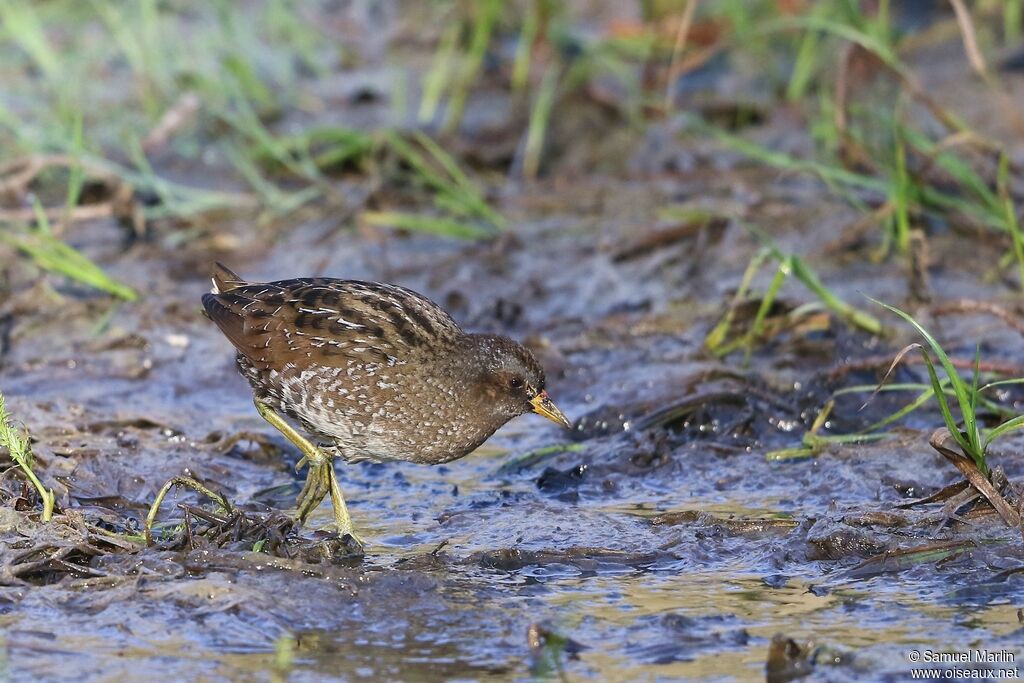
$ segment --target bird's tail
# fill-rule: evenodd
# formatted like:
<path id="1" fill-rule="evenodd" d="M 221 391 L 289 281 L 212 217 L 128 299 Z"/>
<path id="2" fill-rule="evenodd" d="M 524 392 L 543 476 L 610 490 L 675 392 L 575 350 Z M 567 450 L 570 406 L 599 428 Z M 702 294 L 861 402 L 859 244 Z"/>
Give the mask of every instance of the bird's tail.
<path id="1" fill-rule="evenodd" d="M 212 293 L 217 294 L 224 293 L 248 283 L 221 263 L 215 262 L 212 274 Z"/>

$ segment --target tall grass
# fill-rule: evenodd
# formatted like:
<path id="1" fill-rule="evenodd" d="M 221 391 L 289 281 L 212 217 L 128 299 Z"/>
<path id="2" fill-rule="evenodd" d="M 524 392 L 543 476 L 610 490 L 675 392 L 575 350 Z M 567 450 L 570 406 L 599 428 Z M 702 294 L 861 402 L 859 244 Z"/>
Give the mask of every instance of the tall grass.
<path id="1" fill-rule="evenodd" d="M 77 133 L 81 157 L 105 161 L 117 176 L 161 201 L 144 209 L 148 219 L 186 219 L 218 209 L 257 209 L 273 220 L 318 201 L 333 209 L 345 201 L 330 177 L 333 168 L 373 169 L 375 153 L 397 155 L 411 173 L 399 174 L 427 189 L 426 206 L 376 206 L 363 222 L 465 238 L 484 237 L 505 224 L 481 191 L 461 181 L 435 141 L 383 124 L 376 131 L 351 130 L 342 126 L 280 127 L 275 117 L 305 108 L 304 73 L 327 74 L 336 45 L 302 10 L 280 0 L 266 0 L 250 12 L 229 3 L 198 5 L 184 13 L 177 5 L 150 0 L 31 3 L 0 0 L 0 48 L 19 55 L 40 77 L 6 84 L 24 106 L 15 111 L 0 106 L 0 143 L 21 154 L 73 150 Z M 881 61 L 903 84 L 913 99 L 922 95 L 900 53 L 900 38 L 892 26 L 889 1 L 867 5 L 850 1 L 814 4 L 802 14 L 785 14 L 776 2 L 726 2 L 700 4 L 703 18 L 727 23 L 723 44 L 736 53 L 754 54 L 763 42 L 792 58 L 793 68 L 778 89 L 795 102 L 816 93 L 822 112 L 812 112 L 821 139 L 834 148 L 850 139 L 870 151 L 877 168 L 852 168 L 827 153 L 816 159 L 795 159 L 718 130 L 714 133 L 730 147 L 780 169 L 813 173 L 861 209 L 884 203 L 877 220 L 885 227 L 885 244 L 905 253 L 911 228 L 923 215 L 943 217 L 955 211 L 1012 236 L 1012 254 L 1024 283 L 1024 256 L 1014 212 L 1014 196 L 995 192 L 961 152 L 902 123 L 896 107 L 886 107 L 884 145 L 871 147 L 854 125 L 840 132 L 822 111 L 837 104 L 829 90 L 833 57 L 842 44 L 854 43 Z M 638 123 L 654 98 L 644 72 L 678 51 L 656 29 L 666 9 L 642 2 L 640 14 L 650 21 L 637 36 L 599 35 L 573 25 L 572 4 L 549 0 L 509 3 L 487 0 L 472 3 L 449 2 L 430 7 L 430 16 L 445 20 L 419 102 L 419 122 L 456 133 L 474 88 L 486 79 L 507 87 L 529 111 L 517 161 L 527 179 L 541 175 L 552 124 L 568 96 L 599 80 L 615 79 L 625 94 L 617 105 Z M 216 159 L 247 192 L 214 192 L 165 179 L 138 143 L 185 90 L 195 92 L 201 103 L 195 124 L 170 144 L 178 155 Z M 952 193 L 920 172 L 929 163 L 952 176 L 959 187 Z M 508 72 L 494 73 L 485 66 L 503 54 L 505 38 L 515 41 Z M 50 29 L 72 23 L 78 28 L 57 47 Z M 941 111 L 937 117 L 955 133 L 969 132 L 950 112 Z M 1006 2 L 1003 18 L 1019 21 L 1020 1 Z M 111 73 L 124 81 L 118 93 L 106 92 Z"/>
<path id="2" fill-rule="evenodd" d="M 328 73 L 331 42 L 306 11 L 276 0 L 257 4 L 257 11 L 241 11 L 229 2 L 190 6 L 188 10 L 151 0 L 129 3 L 101 0 L 78 3 L 62 0 L 43 4 L 0 0 L 0 52 L 22 64 L 27 77 L 4 83 L 9 95 L 0 106 L 0 143 L 11 156 L 31 157 L 54 153 L 72 155 L 63 225 L 73 219 L 89 167 L 132 187 L 137 195 L 158 198 L 137 209 L 147 222 L 166 220 L 190 222 L 216 210 L 253 211 L 275 221 L 316 201 L 358 215 L 328 174 L 347 168 L 365 174 L 368 186 L 383 181 L 385 189 L 413 187 L 422 193 L 402 208 L 381 206 L 362 214 L 362 223 L 466 239 L 485 237 L 505 227 L 505 219 L 490 205 L 484 192 L 437 142 L 422 133 L 407 134 L 384 124 L 377 130 L 362 131 L 334 125 L 279 129 L 274 120 L 281 112 L 303 107 L 302 72 Z M 0 232 L 0 238 L 42 267 L 131 302 L 138 294 L 112 278 L 50 230 L 44 212 L 37 212 L 35 227 Z M 452 33 L 458 64 L 442 92 L 448 97 L 448 122 L 456 123 L 492 41 L 503 3 L 489 0 L 472 11 L 467 54 Z M 198 168 L 210 168 L 193 180 L 169 180 L 142 142 L 185 95 L 197 101 L 192 116 L 166 140 L 167 151 Z M 203 187 L 224 176 L 248 190 L 210 190 Z M 399 160 L 390 176 L 375 177 L 383 157 Z M 176 232 L 184 239 L 195 231 Z M 58 50 L 54 35 L 63 36 Z"/>
<path id="3" fill-rule="evenodd" d="M 1000 145 L 971 130 L 956 114 L 938 103 L 919 82 L 900 54 L 902 37 L 892 27 L 889 2 L 876 3 L 874 12 L 864 12 L 863 2 L 817 3 L 801 15 L 767 16 L 735 33 L 733 41 L 747 51 L 747 45 L 768 40 L 777 53 L 791 45 L 794 65 L 786 87 L 787 99 L 809 101 L 805 109 L 814 123 L 815 138 L 824 146 L 813 158 L 805 159 L 775 151 L 729 133 L 701 125 L 698 130 L 716 135 L 727 146 L 758 161 L 781 170 L 817 175 L 834 192 L 876 221 L 882 231 L 882 256 L 892 248 L 899 254 L 909 254 L 911 228 L 925 217 L 942 221 L 965 220 L 1011 237 L 1011 250 L 1007 262 L 1016 261 L 1024 288 L 1024 271 L 1012 194 L 997 192 L 979 168 L 985 156 L 995 156 Z M 860 107 L 854 102 L 834 72 L 852 68 L 842 60 L 836 67 L 836 58 L 850 44 L 879 61 L 873 72 L 897 85 L 895 94 L 873 93 L 876 99 Z M 934 117 L 926 135 L 924 125 L 911 123 L 911 114 L 920 122 L 922 108 Z M 843 153 L 856 150 L 858 160 L 866 163 L 852 163 Z M 817 107 L 806 96 L 817 89 Z M 1004 9 L 1013 18 L 1020 5 Z"/>

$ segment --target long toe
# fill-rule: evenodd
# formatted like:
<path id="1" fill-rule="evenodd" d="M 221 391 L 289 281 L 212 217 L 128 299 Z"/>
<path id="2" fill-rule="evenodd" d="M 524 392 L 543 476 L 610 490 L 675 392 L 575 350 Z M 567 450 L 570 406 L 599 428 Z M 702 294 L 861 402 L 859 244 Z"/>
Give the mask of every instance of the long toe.
<path id="1" fill-rule="evenodd" d="M 353 531 L 350 530 L 342 537 L 347 536 L 350 540 L 350 544 L 356 549 L 361 552 L 365 549 L 366 543 L 364 539 Z"/>
<path id="2" fill-rule="evenodd" d="M 297 500 L 297 520 L 303 525 L 309 514 L 318 507 L 330 491 L 330 481 L 327 467 L 323 465 L 316 465 L 309 468 L 305 485 Z"/>

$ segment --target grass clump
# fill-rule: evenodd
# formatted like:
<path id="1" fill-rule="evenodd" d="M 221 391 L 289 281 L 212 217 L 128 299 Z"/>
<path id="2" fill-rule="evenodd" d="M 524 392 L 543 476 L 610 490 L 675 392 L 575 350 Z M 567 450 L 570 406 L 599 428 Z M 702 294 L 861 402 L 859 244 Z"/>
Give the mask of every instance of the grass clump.
<path id="1" fill-rule="evenodd" d="M 1020 415 L 986 395 L 991 389 L 1024 383 L 1024 378 L 999 380 L 981 384 L 980 355 L 976 353 L 973 372 L 969 381 L 963 377 L 948 354 L 932 334 L 910 315 L 899 308 L 871 299 L 876 303 L 897 315 L 912 326 L 924 338 L 924 344 L 912 343 L 897 353 L 880 384 L 848 386 L 835 391 L 804 438 L 805 449 L 786 449 L 804 455 L 814 455 L 824 443 L 854 443 L 884 438 L 887 434 L 883 430 L 926 406 L 934 399 L 938 406 L 946 428 L 959 447 L 985 475 L 989 475 L 988 449 L 995 440 L 1024 425 L 1024 415 Z M 872 394 L 862 407 L 866 407 L 877 394 L 885 392 L 918 392 L 913 399 L 892 413 L 853 434 L 821 436 L 819 432 L 834 408 L 836 399 L 842 396 L 868 392 Z M 907 355 L 917 351 L 928 370 L 928 382 L 903 382 L 886 384 L 886 380 Z M 990 429 L 982 428 L 981 412 L 998 417 L 1002 422 Z"/>
<path id="2" fill-rule="evenodd" d="M 62 229 L 77 221 L 108 217 L 96 206 L 80 204 L 84 177 L 124 190 L 124 201 L 138 217 L 137 234 L 147 233 L 156 222 L 199 229 L 175 230 L 175 241 L 203 234 L 211 214 L 224 211 L 257 212 L 260 226 L 316 204 L 325 214 L 339 208 L 348 221 L 467 239 L 486 237 L 505 227 L 505 220 L 455 160 L 427 135 L 403 132 L 392 119 L 363 130 L 323 122 L 295 126 L 285 114 L 317 108 L 320 96 L 310 84 L 339 67 L 336 47 L 319 22 L 321 9 L 296 8 L 280 0 L 262 0 L 244 11 L 224 3 L 190 6 L 146 0 L 127 4 L 104 0 L 76 3 L 63 0 L 42 4 L 0 0 L 0 56 L 8 62 L 8 96 L 0 105 L 0 143 L 14 160 L 70 175 L 66 208 L 43 207 L 56 231 L 28 210 L 37 192 L 60 175 L 36 173 L 29 179 L 15 167 L 8 178 L 0 168 L 0 185 L 10 190 L 0 211 L 15 226 L 35 222 L 36 228 L 0 232 L 0 237 L 47 271 L 59 273 L 128 301 L 136 299 L 135 291 L 110 277 L 62 240 Z M 490 0 L 474 10 L 468 24 L 468 52 L 444 87 L 450 122 L 458 123 L 470 86 L 479 78 L 504 5 Z M 351 171 L 362 192 L 350 192 L 330 174 Z M 193 177 L 170 180 L 167 166 L 199 168 Z M 400 208 L 387 200 L 400 193 Z"/>
<path id="3" fill-rule="evenodd" d="M 909 345 L 899 352 L 890 367 L 887 377 L 906 354 L 917 350 L 923 359 L 928 372 L 931 388 L 931 395 L 935 397 L 946 428 L 964 454 L 972 460 L 980 472 L 987 477 L 991 474 L 987 458 L 988 449 L 995 440 L 1024 425 L 1024 415 L 1015 416 L 988 430 L 981 428 L 978 416 L 978 408 L 982 401 L 982 391 L 1007 382 L 1002 382 L 979 386 L 980 351 L 976 350 L 974 368 L 970 382 L 962 377 L 939 342 L 917 321 L 907 313 L 891 305 L 873 300 L 911 325 L 925 341 L 926 346 L 918 343 Z M 940 378 L 933 355 L 945 377 Z"/>
<path id="4" fill-rule="evenodd" d="M 401 227 L 457 237 L 478 237 L 504 229 L 507 225 L 503 216 L 489 205 L 481 188 L 469 178 L 456 161 L 431 137 L 421 132 L 405 136 L 392 131 L 384 135 L 382 144 L 397 160 L 407 175 L 409 183 L 426 191 L 439 217 L 435 218 L 406 214 L 392 214 L 394 227 Z M 385 222 L 378 216 L 368 219 L 378 225 Z"/>
<path id="5" fill-rule="evenodd" d="M 881 391 L 920 391 L 912 402 L 861 431 L 852 434 L 820 435 L 840 395 L 873 389 L 866 386 L 848 387 L 836 392 L 820 412 L 799 446 L 769 452 L 765 457 L 771 461 L 782 461 L 816 456 L 829 444 L 861 443 L 882 439 L 889 435 L 885 428 L 934 400 L 938 405 L 944 427 L 937 429 L 930 437 L 929 444 L 960 471 L 966 481 L 909 504 L 913 505 L 947 499 L 951 489 L 974 488 L 974 497 L 984 497 L 1009 527 L 1018 528 L 1021 521 L 1018 505 L 1009 502 L 1002 492 L 1007 484 L 1006 476 L 1000 468 L 992 468 L 988 460 L 989 449 L 995 441 L 1024 426 L 1024 415 L 1016 414 L 986 397 L 985 392 L 993 388 L 1013 384 L 1024 384 L 1024 378 L 1010 379 L 981 384 L 981 353 L 976 349 L 970 378 L 965 378 L 933 335 L 909 314 L 891 305 L 872 299 L 876 303 L 898 316 L 913 327 L 925 342 L 908 344 L 899 352 L 864 406 Z M 905 357 L 915 351 L 920 354 L 928 373 L 928 383 L 905 383 L 885 386 L 886 380 Z M 999 416 L 1003 420 L 992 428 L 984 428 L 981 418 L 983 411 Z M 972 499 L 960 499 L 961 506 Z"/>
<path id="6" fill-rule="evenodd" d="M 815 271 L 799 256 L 782 252 L 767 237 L 756 230 L 750 229 L 767 243 L 753 258 L 744 274 L 727 312 L 705 338 L 705 347 L 717 356 L 724 356 L 742 348 L 748 358 L 756 345 L 768 337 L 768 317 L 778 299 L 781 288 L 787 279 L 791 277 L 800 283 L 818 299 L 819 304 L 848 324 L 872 334 L 879 334 L 882 329 L 881 323 L 872 315 L 852 306 L 837 295 L 823 283 Z M 738 307 L 749 297 L 753 279 L 768 261 L 776 261 L 777 268 L 765 292 L 761 297 L 756 313 L 746 331 L 739 335 L 733 335 Z M 791 323 L 813 310 L 807 306 L 801 306 L 790 313 Z"/>
<path id="7" fill-rule="evenodd" d="M 55 503 L 55 498 L 52 490 L 46 489 L 32 469 L 33 459 L 30 442 L 27 433 L 22 429 L 15 427 L 9 414 L 6 409 L 4 396 L 0 392 L 0 446 L 7 450 L 10 457 L 22 471 L 36 490 L 43 504 L 42 517 L 43 521 L 50 521 L 52 517 Z"/>
<path id="8" fill-rule="evenodd" d="M 930 445 L 957 468 L 974 490 L 985 498 L 1006 524 L 1013 528 L 1021 528 L 1020 501 L 1013 505 L 1001 492 L 1007 482 L 1001 468 L 991 469 L 988 462 L 988 450 L 992 443 L 1012 431 L 1024 426 L 1024 415 L 1017 415 L 990 429 L 984 429 L 980 423 L 978 411 L 982 392 L 987 388 L 1000 384 L 1024 382 L 1024 378 L 979 387 L 980 371 L 980 350 L 976 348 L 970 383 L 962 377 L 943 348 L 931 334 L 910 315 L 888 304 L 877 302 L 913 326 L 926 342 L 926 347 L 916 343 L 907 346 L 898 354 L 890 367 L 890 372 L 906 354 L 916 350 L 921 354 L 927 368 L 932 390 L 940 409 L 945 427 L 934 431 L 929 440 Z M 940 378 L 931 355 L 936 357 L 948 383 L 948 390 Z M 952 392 L 960 420 L 955 417 L 952 402 L 946 394 Z"/>

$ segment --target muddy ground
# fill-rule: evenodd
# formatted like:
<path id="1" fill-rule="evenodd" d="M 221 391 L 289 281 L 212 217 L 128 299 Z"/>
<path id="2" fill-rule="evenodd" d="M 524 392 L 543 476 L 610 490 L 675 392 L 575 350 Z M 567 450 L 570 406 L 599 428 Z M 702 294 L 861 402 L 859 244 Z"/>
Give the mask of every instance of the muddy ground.
<path id="1" fill-rule="evenodd" d="M 814 457 L 771 463 L 765 453 L 798 444 L 819 410 L 835 389 L 878 381 L 892 356 L 913 337 L 865 296 L 908 307 L 941 337 L 954 357 L 971 360 L 980 341 L 984 360 L 1014 376 L 1024 375 L 1020 333 L 989 314 L 944 314 L 943 304 L 969 298 L 1020 312 L 1009 285 L 982 277 L 1003 249 L 944 229 L 929 234 L 928 303 L 909 299 L 907 269 L 897 261 L 875 263 L 838 239 L 860 215 L 813 179 L 761 167 L 670 121 L 655 122 L 617 149 L 600 151 L 613 171 L 587 173 L 597 140 L 612 145 L 614 122 L 584 127 L 583 116 L 559 156 L 538 182 L 495 184 L 491 199 L 510 224 L 497 238 L 472 242 L 353 226 L 349 216 L 315 212 L 257 226 L 252 214 L 221 215 L 184 240 L 170 222 L 131 240 L 113 219 L 75 224 L 65 238 L 144 296 L 126 305 L 39 271 L 12 251 L 3 252 L 4 299 L 0 313 L 0 389 L 33 438 L 38 471 L 58 495 L 56 523 L 41 523 L 32 493 L 8 469 L 0 509 L 0 670 L 13 680 L 513 680 L 564 675 L 572 680 L 763 679 L 773 635 L 795 640 L 777 645 L 793 672 L 821 680 L 905 680 L 910 650 L 985 648 L 1024 656 L 1020 643 L 1024 556 L 1020 534 L 983 509 L 950 521 L 938 506 L 896 507 L 959 480 L 959 475 L 927 442 L 942 420 L 934 409 L 913 414 L 880 443 L 828 447 Z M 326 503 L 300 531 L 272 515 L 288 509 L 301 486 L 294 449 L 257 416 L 225 340 L 199 310 L 214 259 L 255 281 L 317 275 L 396 282 L 440 301 L 468 329 L 498 331 L 528 341 L 548 370 L 550 393 L 577 426 L 570 436 L 534 415 L 513 420 L 473 455 L 439 468 L 397 463 L 338 466 L 356 524 L 368 542 L 365 557 L 348 557 L 332 535 L 315 530 L 331 520 Z M 743 224 L 759 225 L 786 251 L 802 255 L 841 298 L 882 318 L 888 332 L 880 338 L 851 328 L 832 316 L 759 345 L 746 365 L 741 352 L 717 360 L 703 346 L 760 243 Z M 150 548 L 136 540 L 147 509 L 163 482 L 185 472 L 223 493 L 250 521 L 241 524 L 187 490 L 171 494 L 161 514 L 160 543 Z M 921 65 L 937 92 L 963 102 L 970 70 L 955 45 Z M 906 401 L 886 393 L 859 412 L 862 394 L 841 399 L 828 429 L 849 433 L 889 414 Z M 800 150 L 808 145 L 801 124 L 779 110 L 747 134 Z M 1013 482 L 1024 482 L 1024 437 L 1000 441 L 991 456 Z M 704 209 L 722 219 L 688 230 L 664 217 L 669 206 Z M 389 105 L 371 97 L 333 115 L 365 122 Z M 786 306 L 813 299 L 792 282 L 783 290 Z M 921 364 L 897 370 L 899 381 L 924 381 Z M 360 179 L 337 178 L 339 188 L 360 188 Z M 188 509 L 191 538 L 178 525 Z M 216 172 L 196 167 L 194 182 Z"/>

